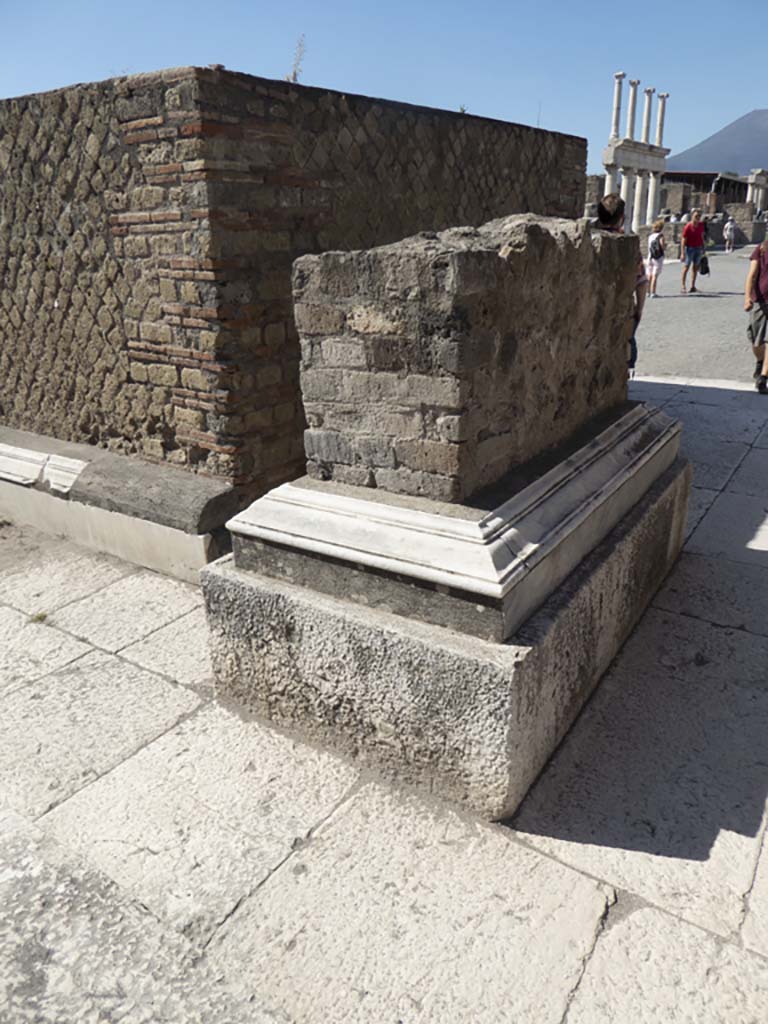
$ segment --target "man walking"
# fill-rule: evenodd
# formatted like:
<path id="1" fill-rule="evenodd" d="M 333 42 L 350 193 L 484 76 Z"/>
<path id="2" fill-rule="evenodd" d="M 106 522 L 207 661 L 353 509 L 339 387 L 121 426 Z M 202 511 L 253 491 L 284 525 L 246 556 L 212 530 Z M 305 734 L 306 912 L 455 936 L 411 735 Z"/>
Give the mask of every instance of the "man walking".
<path id="1" fill-rule="evenodd" d="M 705 226 L 701 218 L 701 213 L 700 209 L 693 209 L 691 217 L 691 221 L 685 225 L 682 235 L 682 244 L 681 259 L 683 263 L 681 292 L 686 293 L 687 276 L 689 268 L 692 268 L 692 279 L 690 293 L 698 292 L 695 286 L 699 267 L 704 251 Z"/>

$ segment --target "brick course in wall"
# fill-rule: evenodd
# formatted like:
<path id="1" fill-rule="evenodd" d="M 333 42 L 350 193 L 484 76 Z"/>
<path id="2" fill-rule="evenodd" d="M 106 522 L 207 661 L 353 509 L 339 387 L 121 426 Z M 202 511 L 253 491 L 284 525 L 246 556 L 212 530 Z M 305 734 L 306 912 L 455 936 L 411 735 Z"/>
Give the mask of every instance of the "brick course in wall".
<path id="1" fill-rule="evenodd" d="M 71 440 L 86 441 L 226 478 L 252 495 L 302 471 L 304 420 L 298 385 L 299 350 L 290 297 L 291 264 L 298 255 L 336 248 L 353 249 L 394 241 L 421 229 L 440 229 L 522 210 L 579 217 L 585 188 L 585 140 L 502 122 L 315 89 L 223 71 L 184 68 L 0 102 L 0 420 L 10 425 Z"/>

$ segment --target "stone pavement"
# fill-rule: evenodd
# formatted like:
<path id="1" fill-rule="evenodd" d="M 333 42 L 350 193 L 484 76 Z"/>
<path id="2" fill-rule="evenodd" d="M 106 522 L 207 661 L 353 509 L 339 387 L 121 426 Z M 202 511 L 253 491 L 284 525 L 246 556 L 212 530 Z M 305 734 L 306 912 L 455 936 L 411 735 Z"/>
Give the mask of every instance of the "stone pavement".
<path id="1" fill-rule="evenodd" d="M 639 354 L 638 371 L 643 374 L 702 378 L 749 379 L 754 363 L 745 335 L 747 315 L 743 310 L 744 287 L 749 265 L 749 256 L 755 247 L 750 245 L 728 255 L 721 252 L 709 252 L 711 274 L 697 281 L 698 294 L 681 294 L 681 266 L 679 261 L 667 261 L 658 285 L 659 298 L 648 302 L 638 334 Z"/>
<path id="2" fill-rule="evenodd" d="M 321 1022 L 592 1024 L 764 1022 L 768 1016 L 768 852 L 763 852 L 768 788 L 768 623 L 768 400 L 744 384 L 668 379 L 635 381 L 631 390 L 682 418 L 695 473 L 687 547 L 681 561 L 514 819 L 492 826 L 452 808 L 376 782 L 340 759 L 244 718 L 213 700 L 199 590 L 6 523 L 0 530 L 0 1018 L 3 1024 Z"/>

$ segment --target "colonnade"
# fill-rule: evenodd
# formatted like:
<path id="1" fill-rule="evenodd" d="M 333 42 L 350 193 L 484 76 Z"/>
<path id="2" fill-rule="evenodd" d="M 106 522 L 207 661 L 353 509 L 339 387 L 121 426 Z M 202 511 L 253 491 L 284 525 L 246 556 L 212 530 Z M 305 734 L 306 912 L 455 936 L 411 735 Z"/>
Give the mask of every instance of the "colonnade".
<path id="1" fill-rule="evenodd" d="M 610 139 L 603 158 L 606 173 L 605 182 L 605 194 L 616 192 L 620 178 L 620 191 L 625 203 L 625 224 L 635 232 L 644 224 L 652 222 L 658 214 L 660 202 L 660 184 L 665 165 L 665 157 L 669 150 L 662 148 L 666 105 L 670 93 L 659 93 L 655 138 L 654 143 L 650 142 L 653 88 L 644 88 L 645 101 L 643 113 L 641 139 L 635 139 L 635 128 L 639 80 L 630 80 L 627 116 L 624 138 L 620 138 L 620 122 L 624 72 L 616 72 L 614 76 L 614 94 Z"/>

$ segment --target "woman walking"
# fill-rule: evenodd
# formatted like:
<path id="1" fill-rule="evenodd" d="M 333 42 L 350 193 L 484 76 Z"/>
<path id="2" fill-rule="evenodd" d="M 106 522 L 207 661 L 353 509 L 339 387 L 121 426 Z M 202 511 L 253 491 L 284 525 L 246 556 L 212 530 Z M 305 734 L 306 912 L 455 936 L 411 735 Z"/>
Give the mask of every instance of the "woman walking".
<path id="1" fill-rule="evenodd" d="M 647 273 L 649 281 L 649 298 L 657 298 L 657 281 L 661 274 L 663 269 L 665 254 L 665 246 L 663 233 L 664 223 L 663 219 L 658 219 L 653 225 L 648 240 Z"/>

